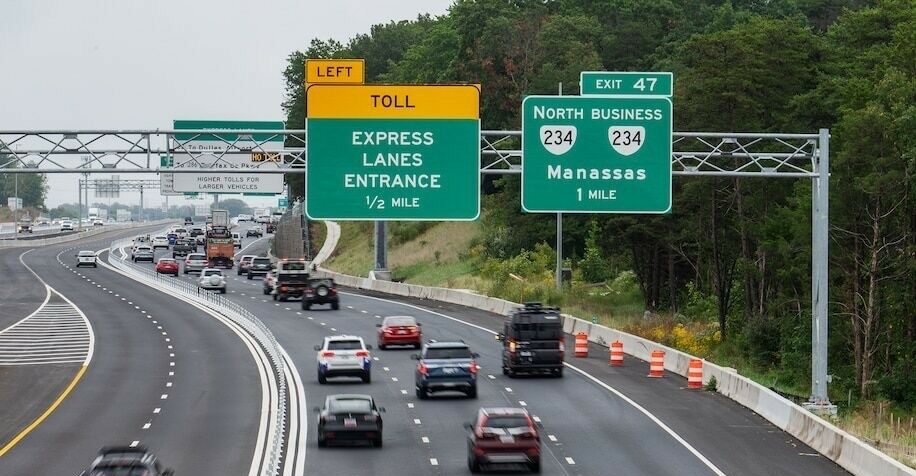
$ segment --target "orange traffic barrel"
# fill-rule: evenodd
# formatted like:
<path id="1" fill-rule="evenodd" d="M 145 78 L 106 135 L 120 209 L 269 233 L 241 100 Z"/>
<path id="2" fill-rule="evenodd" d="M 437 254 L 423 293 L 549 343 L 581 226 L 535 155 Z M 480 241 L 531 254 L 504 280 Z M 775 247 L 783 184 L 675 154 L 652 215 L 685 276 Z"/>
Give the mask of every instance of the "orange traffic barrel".
<path id="1" fill-rule="evenodd" d="M 692 358 L 689 363 L 688 376 L 688 389 L 698 389 L 702 388 L 703 374 L 703 363 L 702 359 Z"/>
<path id="2" fill-rule="evenodd" d="M 575 347 L 574 349 L 576 357 L 588 357 L 588 334 L 584 332 L 580 332 L 576 334 Z"/>
<path id="3" fill-rule="evenodd" d="M 661 350 L 654 350 L 651 354 L 649 377 L 657 378 L 664 377 L 664 357 L 665 353 Z"/>
<path id="4" fill-rule="evenodd" d="M 623 343 L 619 341 L 615 341 L 611 343 L 609 354 L 609 366 L 623 366 L 624 355 L 623 348 Z"/>

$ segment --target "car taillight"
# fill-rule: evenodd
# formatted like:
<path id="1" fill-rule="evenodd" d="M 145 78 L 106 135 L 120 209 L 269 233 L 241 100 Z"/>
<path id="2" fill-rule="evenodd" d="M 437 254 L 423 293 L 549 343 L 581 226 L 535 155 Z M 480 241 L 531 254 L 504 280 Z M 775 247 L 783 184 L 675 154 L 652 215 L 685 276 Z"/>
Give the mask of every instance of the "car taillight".
<path id="1" fill-rule="evenodd" d="M 320 353 L 322 357 L 332 357 L 336 354 L 332 351 L 324 351 Z"/>
<path id="2" fill-rule="evenodd" d="M 565 353 L 565 337 L 561 337 L 559 341 L 559 352 L 561 353 Z"/>
<path id="3" fill-rule="evenodd" d="M 428 374 L 428 368 L 424 363 L 420 363 L 417 368 L 419 373 L 422 375 L 427 376 Z"/>
<path id="4" fill-rule="evenodd" d="M 510 353 L 515 353 L 517 348 L 517 344 L 514 340 L 510 340 L 508 343 L 508 348 Z"/>
<path id="5" fill-rule="evenodd" d="M 364 416 L 364 420 L 373 422 L 377 420 L 377 415 L 371 414 L 369 414 Z"/>
<path id="6" fill-rule="evenodd" d="M 287 291 L 287 286 L 281 286 L 279 287 L 280 291 Z"/>
<path id="7" fill-rule="evenodd" d="M 469 364 L 469 369 L 470 373 L 476 375 L 479 369 L 479 367 L 476 363 L 476 361 L 472 361 L 470 365 Z"/>
<path id="8" fill-rule="evenodd" d="M 386 327 L 382 329 L 385 334 L 391 334 L 395 332 L 394 328 Z"/>
<path id="9" fill-rule="evenodd" d="M 418 327 L 414 326 L 408 326 L 407 328 L 411 333 L 416 332 L 418 331 Z"/>
<path id="10" fill-rule="evenodd" d="M 357 357 L 369 357 L 369 352 L 367 351 L 357 351 L 356 354 Z"/>
<path id="11" fill-rule="evenodd" d="M 335 415 L 328 415 L 323 418 L 327 421 L 336 421 L 337 419 Z"/>

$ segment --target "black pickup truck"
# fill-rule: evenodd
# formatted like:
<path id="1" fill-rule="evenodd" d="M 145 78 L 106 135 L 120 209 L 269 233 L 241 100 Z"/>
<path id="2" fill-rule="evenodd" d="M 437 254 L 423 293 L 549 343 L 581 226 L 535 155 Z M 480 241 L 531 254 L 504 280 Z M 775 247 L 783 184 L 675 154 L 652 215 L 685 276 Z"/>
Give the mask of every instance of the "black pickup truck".
<path id="1" fill-rule="evenodd" d="M 197 245 L 195 239 L 188 239 L 184 240 L 180 240 L 175 243 L 172 248 L 172 257 L 175 258 L 179 256 L 186 256 L 190 253 L 197 252 Z"/>

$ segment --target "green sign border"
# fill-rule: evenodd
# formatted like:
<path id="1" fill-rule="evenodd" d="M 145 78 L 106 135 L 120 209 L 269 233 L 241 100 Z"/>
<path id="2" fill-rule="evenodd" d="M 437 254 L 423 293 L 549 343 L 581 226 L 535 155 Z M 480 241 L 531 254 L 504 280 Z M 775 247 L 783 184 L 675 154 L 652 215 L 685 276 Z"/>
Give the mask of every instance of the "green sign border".
<path id="1" fill-rule="evenodd" d="M 673 171 L 671 161 L 673 154 L 673 120 L 674 110 L 671 98 L 662 96 L 605 95 L 566 96 L 550 95 L 531 95 L 524 98 L 522 104 L 521 117 L 522 155 L 521 191 L 520 195 L 521 207 L 524 212 L 534 214 L 541 213 L 594 214 L 633 214 L 656 215 L 667 214 L 671 212 L 673 203 Z M 544 99 L 542 98 L 561 99 L 579 98 L 592 99 L 612 99 L 616 98 L 629 99 L 663 100 L 668 102 L 671 108 L 671 114 L 669 114 L 669 126 L 672 136 L 668 142 L 668 150 L 667 159 L 669 174 L 668 204 L 666 210 L 640 211 L 631 211 L 615 210 L 611 211 L 591 210 L 529 210 L 525 205 L 524 195 L 525 191 L 525 151 L 526 147 L 525 120 L 525 104 L 529 98 Z"/>
<path id="2" fill-rule="evenodd" d="M 580 86 L 580 96 L 608 96 L 634 98 L 639 97 L 648 97 L 652 98 L 659 97 L 665 97 L 669 98 L 673 97 L 674 87 L 674 81 L 673 72 L 638 72 L 602 71 L 582 71 L 580 74 L 579 88 Z M 602 93 L 584 92 L 585 77 L 591 75 L 597 76 L 604 75 L 631 76 L 668 76 L 671 90 L 665 93 Z"/>
<path id="3" fill-rule="evenodd" d="M 286 129 L 283 121 L 247 121 L 225 120 L 181 120 L 175 119 L 172 127 L 177 130 L 227 129 L 227 134 L 193 134 L 175 133 L 174 138 L 179 141 L 203 140 L 212 141 L 225 141 L 231 143 L 238 140 L 238 134 L 233 130 L 273 130 L 277 131 Z M 286 138 L 283 134 L 268 134 L 252 134 L 253 140 L 259 142 L 276 142 L 283 143 Z"/>

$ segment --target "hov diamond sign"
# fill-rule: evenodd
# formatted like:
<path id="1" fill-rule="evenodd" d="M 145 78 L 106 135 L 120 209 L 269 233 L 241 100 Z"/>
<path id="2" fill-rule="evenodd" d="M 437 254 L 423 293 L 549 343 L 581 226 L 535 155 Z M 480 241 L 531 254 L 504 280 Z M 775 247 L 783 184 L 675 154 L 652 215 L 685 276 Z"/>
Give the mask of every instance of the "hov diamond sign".
<path id="1" fill-rule="evenodd" d="M 522 134 L 523 138 L 522 191 L 522 207 L 526 212 L 573 213 L 667 213 L 671 207 L 672 102 L 665 97 L 563 96 L 528 96 L 523 102 Z"/>
<path id="2" fill-rule="evenodd" d="M 307 143 L 308 165 L 306 181 L 306 214 L 310 219 L 361 220 L 474 220 L 479 216 L 480 158 L 479 88 L 471 85 L 327 85 L 309 85 L 307 92 Z"/>

